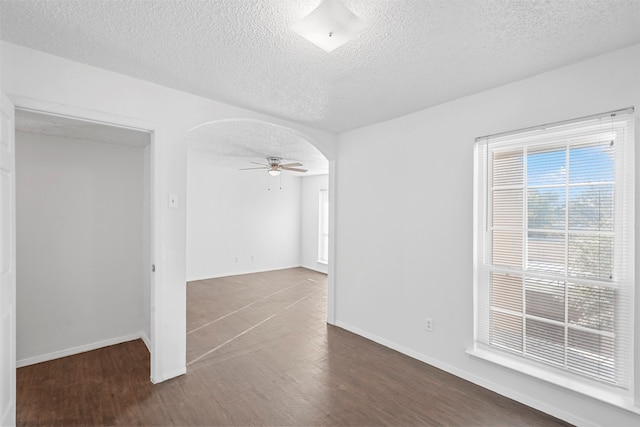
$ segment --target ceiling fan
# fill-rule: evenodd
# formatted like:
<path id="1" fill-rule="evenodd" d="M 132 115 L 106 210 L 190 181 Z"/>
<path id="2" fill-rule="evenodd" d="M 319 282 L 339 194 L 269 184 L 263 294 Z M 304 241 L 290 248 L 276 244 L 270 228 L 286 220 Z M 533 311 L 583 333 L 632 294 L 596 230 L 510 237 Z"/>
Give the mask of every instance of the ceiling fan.
<path id="1" fill-rule="evenodd" d="M 271 176 L 278 176 L 283 170 L 287 171 L 302 172 L 302 173 L 307 172 L 307 169 L 298 168 L 303 165 L 300 163 L 291 163 L 281 164 L 282 158 L 278 157 L 266 157 L 268 164 L 264 164 L 253 162 L 249 162 L 253 164 L 260 165 L 260 167 L 243 168 L 239 170 L 245 170 L 266 169 Z"/>

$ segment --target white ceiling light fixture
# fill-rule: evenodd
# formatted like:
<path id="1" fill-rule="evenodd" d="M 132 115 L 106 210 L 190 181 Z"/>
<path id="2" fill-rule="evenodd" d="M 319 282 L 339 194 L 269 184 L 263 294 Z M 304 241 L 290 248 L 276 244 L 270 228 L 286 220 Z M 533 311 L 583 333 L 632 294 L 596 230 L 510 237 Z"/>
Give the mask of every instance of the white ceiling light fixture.
<path id="1" fill-rule="evenodd" d="M 355 15 L 343 4 L 341 0 L 323 0 L 319 6 L 308 15 L 300 21 L 291 26 L 293 30 L 317 46 L 328 52 L 330 52 L 346 43 L 354 38 L 366 28 L 367 24 Z"/>

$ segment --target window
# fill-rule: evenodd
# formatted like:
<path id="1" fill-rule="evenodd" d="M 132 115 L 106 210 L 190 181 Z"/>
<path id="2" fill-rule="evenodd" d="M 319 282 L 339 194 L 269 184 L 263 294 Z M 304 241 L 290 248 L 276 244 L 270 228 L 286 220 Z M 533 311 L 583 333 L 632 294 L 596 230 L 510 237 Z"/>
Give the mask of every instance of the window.
<path id="1" fill-rule="evenodd" d="M 319 218 L 318 258 L 318 262 L 328 264 L 329 231 L 329 205 L 328 190 L 320 190 L 319 203 Z"/>
<path id="2" fill-rule="evenodd" d="M 475 284 L 476 300 L 475 349 L 517 360 L 518 366 L 533 366 L 563 378 L 577 378 L 577 384 L 599 384 L 600 389 L 631 395 L 632 379 L 634 256 L 633 110 L 629 109 L 596 117 L 498 136 L 477 139 L 475 158 Z"/>

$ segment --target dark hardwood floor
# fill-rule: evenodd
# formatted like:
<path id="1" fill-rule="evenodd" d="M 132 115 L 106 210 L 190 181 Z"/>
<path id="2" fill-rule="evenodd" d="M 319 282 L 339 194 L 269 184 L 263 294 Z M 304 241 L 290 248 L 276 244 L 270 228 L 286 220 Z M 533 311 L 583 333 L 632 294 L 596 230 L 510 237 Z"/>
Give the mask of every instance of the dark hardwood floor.
<path id="1" fill-rule="evenodd" d="M 531 426 L 567 425 L 561 421 L 353 334 L 325 324 L 326 276 L 301 268 L 292 269 L 193 282 L 187 286 L 188 299 L 187 374 L 157 385 L 149 383 L 149 355 L 143 343 L 138 340 L 19 369 L 17 375 L 17 425 L 334 425 Z"/>

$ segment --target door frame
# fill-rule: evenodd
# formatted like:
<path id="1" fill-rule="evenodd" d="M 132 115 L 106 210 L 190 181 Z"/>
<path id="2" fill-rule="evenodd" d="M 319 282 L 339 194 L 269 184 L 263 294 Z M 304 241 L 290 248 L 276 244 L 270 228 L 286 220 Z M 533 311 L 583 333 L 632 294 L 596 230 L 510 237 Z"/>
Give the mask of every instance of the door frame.
<path id="1" fill-rule="evenodd" d="M 0 379 L 1 383 L 0 394 L 0 425 L 15 425 L 16 419 L 16 315 L 15 311 L 16 299 L 16 240 L 15 155 L 15 127 L 14 123 L 15 109 L 13 103 L 4 93 L 0 93 L 2 106 L 0 110 L 0 130 L 2 134 L 0 138 L 0 172 L 3 176 L 2 182 L 0 206 L 0 228 L 2 232 L 2 245 L 0 252 L 2 259 L 0 271 L 0 321 L 2 341 L 0 345 L 3 349 L 0 353 Z"/>
<path id="2" fill-rule="evenodd" d="M 159 204 L 159 185 L 160 181 L 157 175 L 159 158 L 158 148 L 155 142 L 155 138 L 158 127 L 152 122 L 89 109 L 75 107 L 37 99 L 7 93 L 6 95 L 14 105 L 15 110 L 31 111 L 50 115 L 63 117 L 149 133 L 149 201 L 149 255 L 150 265 L 141 267 L 150 269 L 149 282 L 149 297 L 150 335 L 145 343 L 149 349 L 151 362 L 150 367 L 150 380 L 155 383 L 162 375 L 158 364 L 156 348 L 157 347 L 156 330 L 160 323 L 156 317 L 155 302 L 158 296 L 156 290 L 161 279 L 156 272 L 151 270 L 159 262 L 162 253 L 161 224 L 161 210 Z"/>

